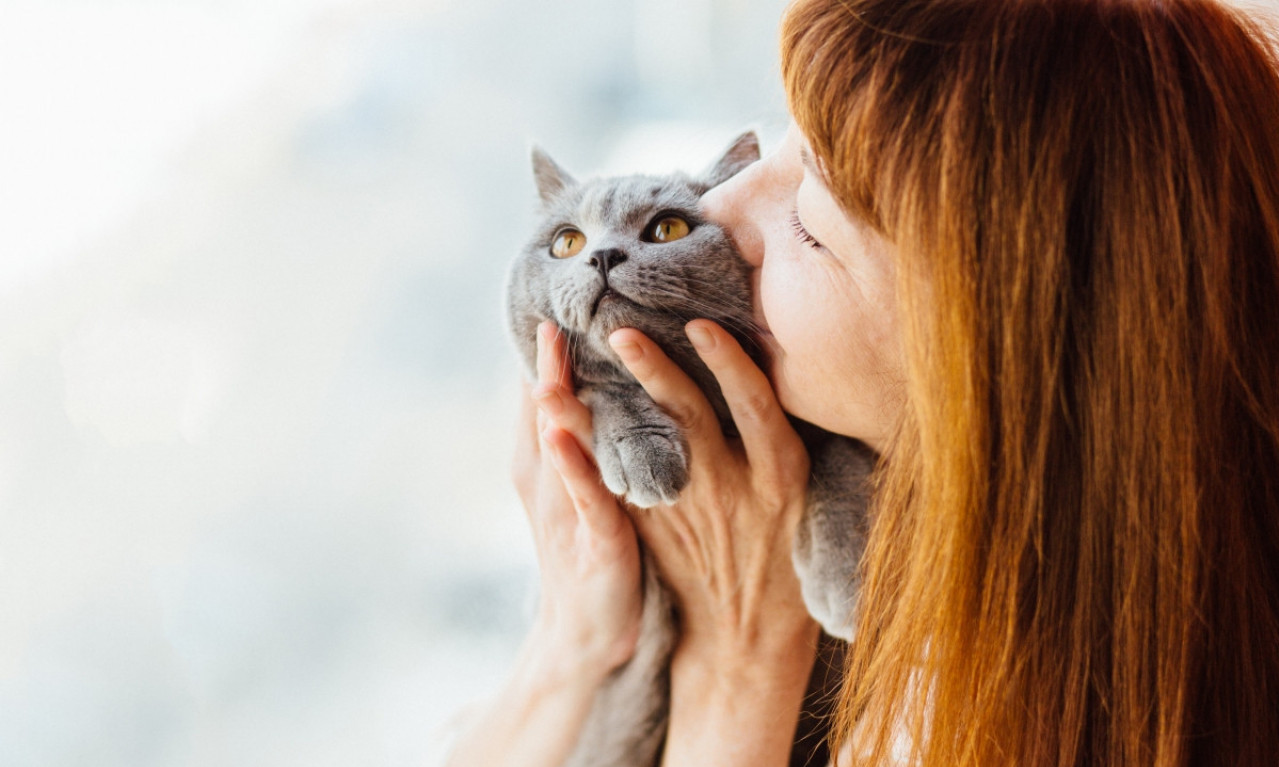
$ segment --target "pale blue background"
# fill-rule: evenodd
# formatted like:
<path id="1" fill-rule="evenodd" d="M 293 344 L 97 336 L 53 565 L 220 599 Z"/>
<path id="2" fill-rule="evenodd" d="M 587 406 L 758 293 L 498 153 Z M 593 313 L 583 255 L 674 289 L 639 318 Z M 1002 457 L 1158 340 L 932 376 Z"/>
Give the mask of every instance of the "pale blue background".
<path id="1" fill-rule="evenodd" d="M 503 273 L 533 219 L 528 147 L 535 139 L 575 171 L 700 168 L 746 126 L 780 139 L 785 119 L 775 45 L 782 0 L 539 1 L 439 0 L 0 0 L 0 766 L 15 767 L 194 765 L 419 765 L 439 757 L 439 725 L 466 701 L 493 691 L 508 667 L 532 604 L 533 562 L 525 521 L 507 481 L 517 369 L 500 320 Z"/>

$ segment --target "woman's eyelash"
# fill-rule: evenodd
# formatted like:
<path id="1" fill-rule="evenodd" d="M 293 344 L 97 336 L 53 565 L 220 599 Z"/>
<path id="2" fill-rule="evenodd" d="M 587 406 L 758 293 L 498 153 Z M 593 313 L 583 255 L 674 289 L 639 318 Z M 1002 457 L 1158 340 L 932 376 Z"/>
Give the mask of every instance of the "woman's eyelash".
<path id="1" fill-rule="evenodd" d="M 803 243 L 815 248 L 824 249 L 824 246 L 804 227 L 799 218 L 797 209 L 792 211 L 790 218 L 790 225 L 797 238 Z"/>

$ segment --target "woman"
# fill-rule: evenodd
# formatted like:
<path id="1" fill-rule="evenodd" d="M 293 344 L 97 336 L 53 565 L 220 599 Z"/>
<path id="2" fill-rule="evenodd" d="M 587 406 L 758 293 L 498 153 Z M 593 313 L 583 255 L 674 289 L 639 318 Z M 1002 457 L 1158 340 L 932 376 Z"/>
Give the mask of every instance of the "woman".
<path id="1" fill-rule="evenodd" d="M 663 765 L 784 764 L 812 659 L 816 628 L 803 612 L 788 557 L 807 464 L 782 410 L 873 444 L 884 454 L 854 643 L 833 738 L 845 763 L 949 765 L 1256 765 L 1272 763 L 1279 744 L 1279 82 L 1273 46 L 1237 12 L 1207 0 L 797 0 L 782 25 L 783 69 L 795 125 L 780 149 L 706 197 L 706 213 L 727 226 L 758 274 L 759 317 L 771 332 L 768 377 L 712 322 L 693 321 L 687 331 L 724 387 L 742 438 L 725 441 L 699 392 L 637 331 L 617 331 L 614 348 L 653 397 L 689 426 L 694 466 L 691 486 L 674 508 L 629 517 L 603 489 L 583 447 L 590 417 L 565 386 L 564 350 L 547 341 L 516 473 L 542 557 L 544 606 L 504 705 L 460 743 L 456 763 L 556 764 L 569 750 L 596 683 L 631 653 L 638 614 L 636 531 L 654 551 L 685 618 L 672 669 L 672 714 Z"/>

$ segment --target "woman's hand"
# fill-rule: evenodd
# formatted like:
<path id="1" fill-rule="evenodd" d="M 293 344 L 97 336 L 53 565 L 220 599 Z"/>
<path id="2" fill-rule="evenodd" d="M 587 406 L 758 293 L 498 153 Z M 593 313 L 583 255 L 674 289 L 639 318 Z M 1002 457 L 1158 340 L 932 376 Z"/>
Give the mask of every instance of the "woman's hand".
<path id="1" fill-rule="evenodd" d="M 700 389 L 651 341 L 634 329 L 619 330 L 609 339 L 614 349 L 649 395 L 681 425 L 691 446 L 690 482 L 674 505 L 634 513 L 641 535 L 653 552 L 663 576 L 677 596 L 682 614 L 682 647 L 713 653 L 754 652 L 763 643 L 789 640 L 792 626 L 811 624 L 803 604 L 798 580 L 791 562 L 791 544 L 804 507 L 809 465 L 805 447 L 779 406 L 767 378 L 731 336 L 709 319 L 689 322 L 687 335 L 718 381 L 741 437 L 728 440 L 723 434 L 714 411 Z"/>
<path id="2" fill-rule="evenodd" d="M 591 442 L 591 414 L 573 394 L 571 369 L 563 338 L 553 323 L 546 322 L 538 330 L 538 384 L 530 390 L 526 387 L 513 473 L 514 482 L 529 517 L 539 562 L 541 600 L 533 634 L 541 634 L 548 645 L 561 648 L 564 662 L 576 666 L 566 672 L 599 679 L 631 657 L 638 637 L 642 602 L 639 550 L 631 520 L 604 486 L 587 450 Z"/>
<path id="3" fill-rule="evenodd" d="M 559 767 L 572 752 L 605 675 L 631 657 L 638 639 L 642 602 L 639 553 L 634 525 L 604 486 L 583 445 L 590 445 L 590 413 L 573 395 L 567 354 L 555 327 L 548 322 L 538 329 L 538 385 L 524 388 L 513 476 L 531 525 L 539 564 L 541 587 L 539 611 L 511 678 L 492 704 L 476 714 L 461 734 L 447 763 L 451 767 Z M 538 411 L 555 414 L 553 420 Z"/>
<path id="4" fill-rule="evenodd" d="M 671 718 L 663 764 L 785 764 L 814 655 L 819 630 L 804 608 L 799 583 L 791 562 L 792 541 L 803 510 L 808 472 L 807 452 L 778 404 L 766 377 L 730 335 L 709 320 L 696 320 L 687 327 L 689 338 L 718 380 L 741 437 L 725 439 L 711 405 L 698 388 L 653 342 L 634 329 L 617 330 L 609 340 L 623 362 L 653 399 L 681 424 L 690 443 L 690 482 L 674 505 L 632 510 L 632 516 L 680 607 L 681 635 L 672 663 Z M 542 383 L 534 395 L 552 425 L 572 433 L 589 433 L 589 414 L 563 385 L 548 388 Z M 582 457 L 575 456 L 561 475 L 570 496 L 599 492 L 599 479 Z"/>

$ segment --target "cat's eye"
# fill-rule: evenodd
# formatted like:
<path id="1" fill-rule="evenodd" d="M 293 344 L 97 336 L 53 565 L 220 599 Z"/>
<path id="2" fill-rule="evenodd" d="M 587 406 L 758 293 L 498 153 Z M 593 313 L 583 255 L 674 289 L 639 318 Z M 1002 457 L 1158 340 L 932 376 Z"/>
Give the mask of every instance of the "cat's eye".
<path id="1" fill-rule="evenodd" d="M 582 251 L 586 241 L 585 235 L 579 231 L 572 229 L 565 229 L 556 236 L 551 248 L 551 254 L 555 257 L 561 259 L 569 258 L 576 255 Z"/>
<path id="2" fill-rule="evenodd" d="M 679 216 L 668 215 L 659 219 L 652 224 L 648 232 L 649 239 L 654 242 L 663 243 L 681 239 L 690 233 L 690 227 L 687 221 Z"/>

